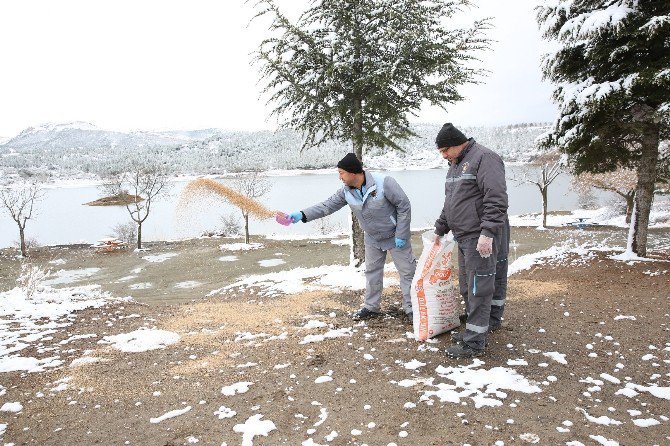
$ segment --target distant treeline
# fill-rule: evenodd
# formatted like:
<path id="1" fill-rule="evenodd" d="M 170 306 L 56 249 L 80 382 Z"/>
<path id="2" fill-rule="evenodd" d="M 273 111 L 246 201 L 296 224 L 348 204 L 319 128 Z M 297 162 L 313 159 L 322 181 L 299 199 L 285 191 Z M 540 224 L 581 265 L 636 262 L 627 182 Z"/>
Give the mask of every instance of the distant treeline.
<path id="1" fill-rule="evenodd" d="M 0 178 L 3 183 L 23 177 L 31 177 L 46 181 L 50 178 L 96 178 L 116 172 L 131 159 L 147 165 L 163 166 L 178 175 L 224 174 L 229 172 L 332 168 L 342 156 L 352 149 L 349 141 L 331 141 L 319 147 L 299 151 L 303 141 L 298 133 L 291 131 L 268 131 L 244 132 L 212 131 L 210 136 L 179 143 L 160 144 L 144 138 L 141 145 L 120 143 L 131 141 L 117 138 L 111 143 L 104 143 L 106 137 L 97 129 L 93 140 L 87 139 L 92 135 L 85 130 L 69 130 L 61 133 L 64 140 L 57 140 L 60 134 L 44 136 L 45 142 L 40 142 L 40 135 L 31 134 L 31 143 L 12 146 L 11 141 L 0 147 Z M 547 123 L 524 123 L 497 127 L 461 127 L 465 134 L 496 151 L 507 161 L 528 162 L 541 154 L 535 143 L 536 138 L 548 130 Z M 374 149 L 364 152 L 364 163 L 372 168 L 415 167 L 435 167 L 443 162 L 435 150 L 434 139 L 440 128 L 439 124 L 423 124 L 412 127 L 417 135 L 401 143 L 404 152 Z M 166 141 L 162 134 L 160 141 Z"/>

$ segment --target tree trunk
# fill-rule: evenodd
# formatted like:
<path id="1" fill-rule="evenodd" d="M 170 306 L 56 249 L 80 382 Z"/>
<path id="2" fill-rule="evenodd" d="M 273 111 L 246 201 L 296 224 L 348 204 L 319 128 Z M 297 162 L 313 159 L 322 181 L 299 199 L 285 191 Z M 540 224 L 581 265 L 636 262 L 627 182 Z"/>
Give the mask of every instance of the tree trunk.
<path id="1" fill-rule="evenodd" d="M 20 231 L 20 249 L 22 257 L 27 257 L 27 249 L 25 241 L 25 236 L 24 229 L 23 227 L 19 227 Z"/>
<path id="2" fill-rule="evenodd" d="M 141 249 L 143 247 L 141 246 L 142 240 L 142 223 L 138 223 L 137 243 L 137 249 Z"/>
<path id="3" fill-rule="evenodd" d="M 625 195 L 626 202 L 626 217 L 625 221 L 627 225 L 630 225 L 631 221 L 631 217 L 634 205 L 635 192 L 631 192 Z"/>
<path id="4" fill-rule="evenodd" d="M 659 128 L 658 124 L 650 124 L 642 136 L 641 156 L 637 168 L 637 174 L 638 180 L 635 195 L 636 210 L 635 223 L 635 232 L 633 242 L 633 250 L 639 257 L 646 257 L 649 219 L 653 198 L 654 188 L 656 180 L 659 149 Z"/>
<path id="5" fill-rule="evenodd" d="M 547 226 L 547 218 L 548 196 L 548 189 L 546 186 L 545 188 L 541 188 L 542 199 L 543 203 L 543 221 L 542 226 L 546 228 Z"/>
<path id="6" fill-rule="evenodd" d="M 362 110 L 362 103 L 360 99 L 356 99 L 353 106 L 354 118 L 352 140 L 354 153 L 361 162 L 363 161 L 363 133 Z M 352 259 L 355 267 L 359 267 L 365 260 L 364 233 L 358 222 L 352 212 Z"/>
<path id="7" fill-rule="evenodd" d="M 245 243 L 248 244 L 249 244 L 250 240 L 249 233 L 249 216 L 248 214 L 244 214 L 245 228 Z"/>

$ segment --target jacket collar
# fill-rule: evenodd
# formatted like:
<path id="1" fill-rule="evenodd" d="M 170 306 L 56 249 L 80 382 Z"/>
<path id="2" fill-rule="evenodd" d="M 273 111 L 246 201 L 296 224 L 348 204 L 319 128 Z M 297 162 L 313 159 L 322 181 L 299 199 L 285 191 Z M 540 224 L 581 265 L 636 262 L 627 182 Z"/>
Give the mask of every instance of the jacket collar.
<path id="1" fill-rule="evenodd" d="M 476 142 L 473 137 L 468 139 L 468 144 L 466 145 L 457 159 L 455 164 L 460 164 L 463 159 L 470 150 L 472 147 Z"/>
<path id="2" fill-rule="evenodd" d="M 365 179 L 364 188 L 365 192 L 362 198 L 362 201 L 366 201 L 365 200 L 369 194 L 377 189 L 376 183 L 372 174 L 365 170 L 364 171 Z M 360 196 L 359 191 L 361 190 L 354 187 L 345 186 L 349 191 L 351 193 L 355 196 Z"/>

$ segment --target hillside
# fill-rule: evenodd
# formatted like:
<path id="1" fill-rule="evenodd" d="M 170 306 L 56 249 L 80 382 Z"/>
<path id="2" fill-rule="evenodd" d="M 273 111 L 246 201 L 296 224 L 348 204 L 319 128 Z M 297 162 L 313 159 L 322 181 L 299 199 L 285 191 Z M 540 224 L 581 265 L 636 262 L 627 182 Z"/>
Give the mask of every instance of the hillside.
<path id="1" fill-rule="evenodd" d="M 69 124 L 47 125 L 27 129 L 0 145 L 0 172 L 4 182 L 21 177 L 36 177 L 44 181 L 57 178 L 95 178 L 116 170 L 127 161 L 134 159 L 147 164 L 168 166 L 176 174 L 194 175 L 227 173 L 253 169 L 270 170 L 315 169 L 333 167 L 340 158 L 352 148 L 349 142 L 332 141 L 320 147 L 300 151 L 302 140 L 298 133 L 291 131 L 278 131 L 236 132 L 212 129 L 187 131 L 149 132 L 121 132 L 101 130 L 91 124 L 78 122 Z M 501 154 L 507 162 L 528 162 L 541 153 L 533 141 L 548 129 L 546 125 L 521 125 L 499 127 L 463 127 L 464 132 Z M 365 153 L 365 162 L 368 167 L 386 169 L 419 167 L 426 168 L 436 167 L 443 162 L 434 148 L 434 136 L 440 128 L 440 124 L 424 124 L 413 127 L 418 136 L 401 143 L 405 151 L 383 152 L 375 148 Z"/>

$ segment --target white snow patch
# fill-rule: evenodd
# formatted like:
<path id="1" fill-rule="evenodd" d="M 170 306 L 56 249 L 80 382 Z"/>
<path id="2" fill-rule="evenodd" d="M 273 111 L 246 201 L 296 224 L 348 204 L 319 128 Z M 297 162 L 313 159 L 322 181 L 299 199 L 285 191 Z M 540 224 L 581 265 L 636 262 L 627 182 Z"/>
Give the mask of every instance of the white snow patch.
<path id="1" fill-rule="evenodd" d="M 639 427 L 649 427 L 657 425 L 661 424 L 660 423 L 659 421 L 653 418 L 648 418 L 646 419 L 636 419 L 632 420 L 635 425 Z"/>
<path id="2" fill-rule="evenodd" d="M 604 415 L 599 417 L 592 416 L 583 409 L 578 407 L 577 410 L 583 413 L 587 421 L 591 422 L 596 424 L 609 426 L 612 425 L 621 425 L 622 422 L 611 418 Z"/>
<path id="3" fill-rule="evenodd" d="M 264 267 L 272 267 L 287 263 L 284 259 L 274 258 L 273 259 L 269 259 L 263 260 L 258 261 L 259 266 Z"/>
<path id="4" fill-rule="evenodd" d="M 558 352 L 544 352 L 543 355 L 552 359 L 557 362 L 561 363 L 562 364 L 567 364 L 567 362 L 565 359 L 566 354 L 562 354 Z"/>
<path id="5" fill-rule="evenodd" d="M 524 359 L 508 359 L 507 361 L 507 365 L 510 366 L 527 366 L 528 364 L 528 362 Z"/>
<path id="6" fill-rule="evenodd" d="M 133 290 L 143 290 L 152 288 L 153 285 L 151 283 L 147 282 L 142 282 L 144 283 L 138 283 L 130 285 L 129 288 Z"/>
<path id="7" fill-rule="evenodd" d="M 263 414 L 256 414 L 247 419 L 244 424 L 236 424 L 233 428 L 234 432 L 242 433 L 242 446 L 253 446 L 253 437 L 261 435 L 267 437 L 270 432 L 276 429 L 275 424 L 269 420 L 260 420 L 263 418 Z"/>
<path id="8" fill-rule="evenodd" d="M 235 411 L 225 406 L 220 406 L 218 410 L 213 414 L 217 416 L 220 420 L 221 419 L 231 418 L 236 415 Z"/>
<path id="9" fill-rule="evenodd" d="M 325 322 L 316 320 L 309 320 L 306 324 L 301 327 L 303 329 L 314 329 L 326 327 L 328 326 Z"/>
<path id="10" fill-rule="evenodd" d="M 161 263 L 169 259 L 178 255 L 177 253 L 162 253 L 164 254 L 159 254 L 141 257 L 143 259 L 153 263 Z"/>
<path id="11" fill-rule="evenodd" d="M 426 363 L 421 362 L 415 359 L 412 359 L 412 360 L 408 362 L 403 364 L 404 368 L 412 370 L 415 370 L 426 365 Z"/>
<path id="12" fill-rule="evenodd" d="M 197 281 L 185 281 L 183 282 L 179 282 L 174 285 L 175 288 L 184 289 L 188 289 L 195 288 L 201 285 L 202 285 L 202 283 Z"/>
<path id="13" fill-rule="evenodd" d="M 437 397 L 443 402 L 460 403 L 462 398 L 471 398 L 475 404 L 475 409 L 486 406 L 493 407 L 502 405 L 501 399 L 507 398 L 507 394 L 501 390 L 507 390 L 525 393 L 538 393 L 542 390 L 514 370 L 502 367 L 495 367 L 491 369 L 477 369 L 484 363 L 478 360 L 468 366 L 448 367 L 438 366 L 435 371 L 444 378 L 454 381 L 455 384 L 440 383 L 435 385 L 431 383 L 430 385 L 439 389 L 435 391 L 425 391 L 421 397 L 422 402 L 428 400 L 433 396 Z"/>
<path id="14" fill-rule="evenodd" d="M 43 286 L 48 286 L 68 284 L 93 276 L 100 271 L 100 268 L 82 268 L 84 269 L 68 270 L 60 270 L 47 276 L 52 278 L 45 279 L 42 283 Z"/>
<path id="15" fill-rule="evenodd" d="M 238 260 L 238 257 L 236 256 L 223 256 L 218 258 L 218 260 L 224 262 L 233 262 Z"/>
<path id="16" fill-rule="evenodd" d="M 602 445 L 603 446 L 619 446 L 619 442 L 618 442 L 614 440 L 610 440 L 603 436 L 599 435 L 589 435 L 590 438 L 596 441 Z"/>
<path id="17" fill-rule="evenodd" d="M 228 386 L 224 386 L 221 391 L 222 394 L 226 396 L 233 396 L 231 395 L 246 393 L 249 389 L 249 387 L 254 384 L 251 382 L 238 382 Z"/>
<path id="18" fill-rule="evenodd" d="M 0 407 L 0 412 L 6 412 L 17 413 L 22 411 L 23 407 L 21 403 L 19 402 L 9 402 L 11 403 L 6 403 L 1 406 L 3 407 Z"/>
<path id="19" fill-rule="evenodd" d="M 111 344 L 112 347 L 124 352 L 141 352 L 159 349 L 163 349 L 170 345 L 177 343 L 181 339 L 177 333 L 163 330 L 139 329 L 132 332 L 110 336 L 106 336 L 98 343 L 103 344 Z"/>
<path id="20" fill-rule="evenodd" d="M 305 344 L 324 341 L 326 339 L 331 339 L 339 337 L 348 337 L 352 336 L 353 332 L 351 327 L 346 328 L 334 329 L 329 331 L 323 334 L 319 334 L 309 335 L 305 336 L 302 341 L 298 342 L 301 344 Z"/>
<path id="21" fill-rule="evenodd" d="M 156 424 L 161 422 L 167 419 L 173 418 L 184 414 L 191 410 L 191 406 L 184 407 L 186 408 L 170 411 L 160 416 L 155 418 L 151 418 L 150 421 L 152 424 Z"/>
<path id="22" fill-rule="evenodd" d="M 219 246 L 222 251 L 239 251 L 254 250 L 263 248 L 265 246 L 261 243 L 251 243 L 247 244 L 243 243 L 236 243 L 232 244 L 224 244 Z"/>

